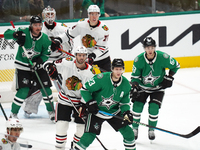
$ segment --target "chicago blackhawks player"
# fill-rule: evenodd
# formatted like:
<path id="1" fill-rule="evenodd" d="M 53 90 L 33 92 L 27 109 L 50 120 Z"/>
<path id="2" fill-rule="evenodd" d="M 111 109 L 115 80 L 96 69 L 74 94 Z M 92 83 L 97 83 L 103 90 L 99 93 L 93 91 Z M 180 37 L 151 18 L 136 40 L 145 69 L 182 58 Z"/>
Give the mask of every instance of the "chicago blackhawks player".
<path id="1" fill-rule="evenodd" d="M 17 144 L 17 140 L 23 130 L 23 127 L 21 123 L 18 119 L 10 118 L 6 121 L 6 133 L 8 134 L 4 136 L 6 137 L 2 137 L 0 141 L 0 150 L 20 150 L 20 146 L 18 142 Z"/>
<path id="2" fill-rule="evenodd" d="M 69 41 L 69 37 L 73 39 L 79 35 L 80 35 L 81 42 L 87 49 L 89 54 L 88 57 L 88 62 L 90 65 L 95 64 L 93 65 L 97 64 L 102 70 L 111 71 L 111 63 L 110 56 L 107 44 L 109 36 L 109 29 L 106 24 L 100 21 L 99 18 L 100 14 L 100 10 L 98 6 L 96 5 L 90 5 L 88 9 L 88 18 L 90 19 L 82 19 L 75 25 L 71 28 L 70 27 L 69 31 L 64 34 L 60 36 L 62 40 L 62 42 L 66 42 Z"/>
<path id="3" fill-rule="evenodd" d="M 129 81 L 121 74 L 124 72 L 124 63 L 122 59 L 114 59 L 112 63 L 112 72 L 107 72 L 96 75 L 87 82 L 83 87 L 81 91 L 81 94 L 86 103 L 89 112 L 85 126 L 85 131 L 79 142 L 76 144 L 75 149 L 80 150 L 84 150 L 92 143 L 96 136 L 100 134 L 102 123 L 106 121 L 113 127 L 115 131 L 119 131 L 123 137 L 123 142 L 126 150 L 135 150 L 135 146 L 134 133 L 132 128 L 128 125 L 132 123 L 133 117 L 130 111 L 130 105 L 129 92 L 131 88 Z M 111 116 L 106 116 L 98 113 L 99 110 L 110 113 L 116 115 L 127 117 L 128 119 L 124 121 Z"/>
<path id="4" fill-rule="evenodd" d="M 50 77 L 53 79 L 57 79 L 58 73 L 62 73 L 62 88 L 64 91 L 60 90 L 58 97 L 58 101 L 56 119 L 56 149 L 60 150 L 64 150 L 65 145 L 67 140 L 67 131 L 69 127 L 69 123 L 71 120 L 71 116 L 73 111 L 74 122 L 76 123 L 76 132 L 73 139 L 72 146 L 79 141 L 84 131 L 84 123 L 75 110 L 71 102 L 75 105 L 75 107 L 79 108 L 81 104 L 81 97 L 80 90 L 83 84 L 85 84 L 89 79 L 93 77 L 93 68 L 84 61 L 87 59 L 87 51 L 85 47 L 83 46 L 78 46 L 75 50 L 74 52 L 75 56 L 75 60 L 73 61 L 67 61 L 66 59 L 62 59 L 62 62 L 55 65 L 54 63 L 48 62 L 45 63 L 44 66 L 49 73 Z"/>
<path id="5" fill-rule="evenodd" d="M 42 65 L 48 58 L 52 49 L 55 50 L 59 45 L 58 41 L 53 42 L 49 39 L 47 35 L 41 32 L 42 26 L 42 19 L 38 16 L 33 16 L 30 20 L 30 24 L 29 28 L 26 28 L 22 27 L 17 29 L 17 30 L 18 31 L 9 29 L 5 31 L 4 36 L 5 39 L 14 39 L 19 45 L 18 51 L 17 52 L 15 61 L 16 73 L 16 86 L 17 92 L 14 98 L 12 105 L 11 113 L 10 118 L 18 118 L 17 116 L 18 112 L 24 101 L 28 95 L 31 85 L 32 81 L 36 81 L 37 85 L 41 92 L 43 97 L 44 102 L 50 118 L 53 121 L 55 118 L 55 114 L 51 105 L 49 102 L 50 100 L 53 106 L 53 99 L 52 92 L 50 88 L 51 86 L 51 82 L 47 73 L 42 67 Z M 33 70 L 36 70 L 43 84 L 49 98 L 49 100 L 47 97 L 44 91 L 39 83 Z M 27 57 L 22 48 L 22 46 L 24 46 L 30 58 L 34 65 L 35 66 L 31 66 Z"/>
<path id="6" fill-rule="evenodd" d="M 155 51 L 156 43 L 151 37 L 148 37 L 144 39 L 143 45 L 145 52 L 142 53 L 135 58 L 134 61 L 131 77 L 132 88 L 130 94 L 133 104 L 133 116 L 134 120 L 140 122 L 141 114 L 143 110 L 144 104 L 145 104 L 148 97 L 150 97 L 149 106 L 148 111 L 149 109 L 149 125 L 153 126 L 157 125 L 159 110 L 161 106 L 163 100 L 164 94 L 164 90 L 167 88 L 171 87 L 174 79 L 172 76 L 175 74 L 180 67 L 179 63 L 173 58 L 167 54 L 163 52 L 159 51 Z M 154 140 L 155 138 L 155 134 L 153 129 L 149 128 L 149 130 L 148 135 L 150 140 Z M 138 135 L 138 124 L 133 123 L 132 126 L 133 126 L 133 130 L 135 134 L 135 139 L 137 139 Z M 166 68 L 169 68 L 168 76 L 165 70 Z"/>
<path id="7" fill-rule="evenodd" d="M 64 23 L 60 23 L 56 22 L 55 23 L 56 13 L 55 9 L 50 7 L 51 6 L 48 6 L 43 10 L 42 15 L 45 22 L 43 24 L 42 32 L 43 32 L 49 36 L 52 39 L 59 40 L 57 41 L 61 42 L 61 39 L 57 37 L 62 34 L 64 33 L 62 32 L 67 32 L 68 28 Z M 50 56 L 48 60 L 56 60 L 67 57 L 69 56 L 65 53 L 62 53 L 61 50 L 54 50 L 56 51 L 52 51 Z M 61 49 L 66 51 L 70 53 L 73 48 L 73 40 L 69 38 L 69 41 L 63 42 L 61 46 Z"/>

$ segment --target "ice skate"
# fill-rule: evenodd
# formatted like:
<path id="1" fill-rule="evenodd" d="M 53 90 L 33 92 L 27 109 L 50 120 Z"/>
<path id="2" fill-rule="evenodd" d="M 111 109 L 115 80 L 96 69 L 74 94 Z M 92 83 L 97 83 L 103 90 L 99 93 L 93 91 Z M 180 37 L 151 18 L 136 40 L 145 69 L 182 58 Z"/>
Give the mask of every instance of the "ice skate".
<path id="1" fill-rule="evenodd" d="M 53 111 L 48 111 L 49 117 L 52 122 L 55 123 L 55 112 Z"/>
<path id="2" fill-rule="evenodd" d="M 19 119 L 17 115 L 18 114 L 15 114 L 11 112 L 10 117 L 8 118 L 12 118 Z"/>
<path id="3" fill-rule="evenodd" d="M 138 136 L 138 129 L 134 129 L 133 127 L 134 137 L 135 135 L 135 140 L 137 140 Z"/>
<path id="4" fill-rule="evenodd" d="M 148 132 L 148 136 L 150 140 L 154 140 L 155 139 L 155 135 L 154 130 L 149 130 Z"/>
<path id="5" fill-rule="evenodd" d="M 30 116 L 32 113 L 25 111 L 24 110 L 24 115 L 26 118 L 30 118 Z"/>

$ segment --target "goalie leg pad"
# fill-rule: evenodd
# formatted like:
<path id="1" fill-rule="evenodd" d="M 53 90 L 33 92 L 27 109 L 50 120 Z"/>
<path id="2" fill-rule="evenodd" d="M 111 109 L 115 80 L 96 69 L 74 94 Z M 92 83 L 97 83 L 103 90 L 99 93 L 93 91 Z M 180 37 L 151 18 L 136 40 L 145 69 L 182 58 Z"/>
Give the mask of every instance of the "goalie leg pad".
<path id="1" fill-rule="evenodd" d="M 69 122 L 65 121 L 57 121 L 56 126 L 56 147 L 61 149 L 65 147 L 67 139 L 67 131 L 69 127 Z"/>

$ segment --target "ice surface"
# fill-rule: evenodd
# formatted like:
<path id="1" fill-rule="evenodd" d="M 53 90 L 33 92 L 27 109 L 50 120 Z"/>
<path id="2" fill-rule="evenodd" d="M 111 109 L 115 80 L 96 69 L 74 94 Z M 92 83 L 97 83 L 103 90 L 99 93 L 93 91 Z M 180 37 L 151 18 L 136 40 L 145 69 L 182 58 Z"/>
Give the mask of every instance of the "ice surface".
<path id="1" fill-rule="evenodd" d="M 199 80 L 200 72 L 200 68 L 190 68 L 188 69 L 180 69 L 175 76 L 173 87 L 166 90 L 165 95 L 162 106 L 160 110 L 158 123 L 157 127 L 178 133 L 183 134 L 187 134 L 191 132 L 200 125 L 200 78 Z M 33 115 L 29 118 L 25 118 L 23 113 L 23 109 L 21 108 L 18 116 L 22 123 L 24 127 L 24 131 L 21 135 L 19 141 L 21 140 L 34 146 L 30 150 L 40 149 L 43 150 L 49 150 L 54 149 L 55 139 L 55 125 L 49 120 L 48 115 L 43 102 L 39 105 L 39 110 L 37 115 Z M 136 146 L 137 150 L 200 150 L 200 134 L 197 135 L 188 139 L 160 131 L 156 130 L 156 139 L 151 143 L 148 138 L 148 128 L 140 125 L 138 138 L 136 142 Z M 98 137 L 107 149 L 124 150 L 122 137 L 119 132 L 115 132 L 106 122 L 103 125 L 101 133 Z M 75 123 L 71 122 L 68 132 L 68 138 L 66 148 L 69 148 L 75 131 Z M 147 124 L 148 120 L 148 102 L 143 109 L 142 117 L 141 122 Z M 0 110 L 0 134 L 5 133 L 5 118 Z M 87 150 L 103 150 L 103 148 L 96 139 L 90 146 Z M 8 117 L 10 115 L 11 103 L 1 103 Z M 125 75 L 130 80 L 130 73 L 124 73 L 124 77 Z"/>

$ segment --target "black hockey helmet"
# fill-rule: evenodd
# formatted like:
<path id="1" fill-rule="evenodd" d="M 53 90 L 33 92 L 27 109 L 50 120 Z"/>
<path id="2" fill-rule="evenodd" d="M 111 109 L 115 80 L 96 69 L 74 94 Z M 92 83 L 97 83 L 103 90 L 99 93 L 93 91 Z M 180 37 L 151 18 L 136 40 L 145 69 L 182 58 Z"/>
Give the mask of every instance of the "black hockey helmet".
<path id="1" fill-rule="evenodd" d="M 111 68 L 114 69 L 114 67 L 122 67 L 124 70 L 124 61 L 121 59 L 115 59 L 112 61 Z"/>
<path id="2" fill-rule="evenodd" d="M 150 46 L 156 47 L 156 43 L 154 39 L 151 37 L 146 37 L 143 42 L 143 46 L 144 48 Z"/>
<path id="3" fill-rule="evenodd" d="M 34 23 L 42 23 L 42 18 L 39 16 L 32 16 L 30 20 L 30 25 L 32 25 Z"/>

